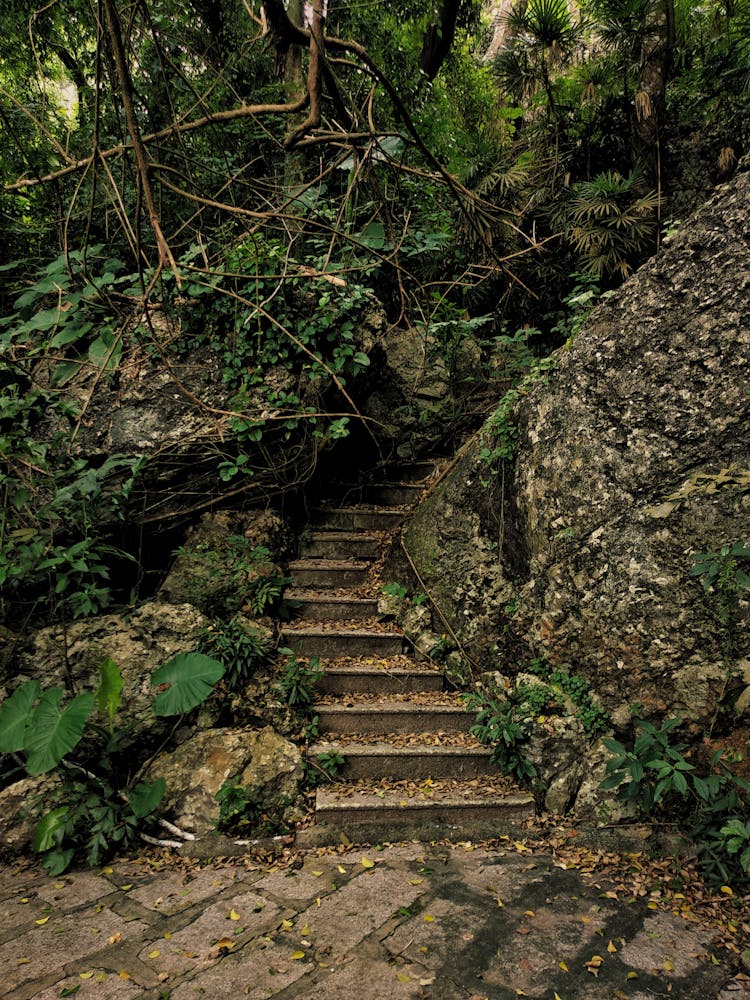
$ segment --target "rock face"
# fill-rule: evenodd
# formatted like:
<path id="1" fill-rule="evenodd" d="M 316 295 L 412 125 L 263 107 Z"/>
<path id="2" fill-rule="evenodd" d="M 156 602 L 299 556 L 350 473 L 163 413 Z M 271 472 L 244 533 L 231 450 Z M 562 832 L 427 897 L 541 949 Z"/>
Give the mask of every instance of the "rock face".
<path id="1" fill-rule="evenodd" d="M 512 417 L 518 431 L 516 459 L 489 465 L 480 452 L 495 445 L 489 424 L 455 469 L 417 513 L 404 544 L 445 617 L 479 667 L 529 654 L 543 656 L 552 664 L 567 663 L 586 677 L 616 721 L 626 722 L 633 704 L 644 717 L 678 713 L 700 728 L 712 718 L 726 684 L 729 640 L 736 658 L 747 654 L 750 620 L 747 592 L 740 596 L 731 637 L 721 622 L 718 599 L 691 573 L 695 553 L 718 552 L 724 544 L 750 539 L 750 162 L 724 187 L 682 228 L 671 244 L 596 309 L 574 343 L 559 353 L 554 372 L 523 395 Z"/>

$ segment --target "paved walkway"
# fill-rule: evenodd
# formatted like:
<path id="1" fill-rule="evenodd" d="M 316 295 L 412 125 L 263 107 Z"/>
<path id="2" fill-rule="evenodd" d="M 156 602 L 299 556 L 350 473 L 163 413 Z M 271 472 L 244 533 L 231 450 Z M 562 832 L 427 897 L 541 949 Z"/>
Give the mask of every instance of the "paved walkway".
<path id="1" fill-rule="evenodd" d="M 508 841 L 493 845 L 408 845 L 292 855 L 291 863 L 263 865 L 244 859 L 223 865 L 169 861 L 158 867 L 145 861 L 118 861 L 100 870 L 74 872 L 54 879 L 34 867 L 0 871 L 0 975 L 7 1000 L 78 998 L 254 998 L 345 1000 L 508 1000 L 523 996 L 548 1000 L 673 997 L 688 1000 L 740 1000 L 749 995 L 747 978 L 733 978 L 729 952 L 713 943 L 718 929 L 698 923 L 688 901 L 676 895 L 667 905 L 644 887 L 632 894 L 621 885 Z M 740 928 L 743 916 L 737 900 L 724 896 L 718 904 Z"/>

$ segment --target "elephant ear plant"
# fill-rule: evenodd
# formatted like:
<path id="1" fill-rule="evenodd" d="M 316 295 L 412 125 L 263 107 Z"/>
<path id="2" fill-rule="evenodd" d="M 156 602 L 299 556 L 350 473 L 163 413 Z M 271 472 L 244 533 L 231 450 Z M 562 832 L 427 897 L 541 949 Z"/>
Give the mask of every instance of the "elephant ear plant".
<path id="1" fill-rule="evenodd" d="M 101 665 L 97 691 L 81 693 L 66 700 L 62 687 L 42 688 L 37 679 L 24 682 L 0 707 L 0 753 L 11 755 L 10 760 L 31 777 L 56 772 L 57 782 L 29 808 L 41 815 L 31 843 L 52 875 L 60 874 L 78 855 L 94 866 L 111 853 L 132 843 L 142 832 L 143 823 L 153 817 L 166 791 L 164 778 L 151 782 L 139 780 L 140 768 L 133 773 L 128 766 L 134 733 L 132 725 L 115 723 L 121 705 L 122 677 L 117 665 L 110 658 Z M 204 702 L 226 670 L 220 662 L 199 653 L 181 653 L 153 673 L 152 684 L 160 688 L 152 707 L 155 716 L 182 715 Z"/>

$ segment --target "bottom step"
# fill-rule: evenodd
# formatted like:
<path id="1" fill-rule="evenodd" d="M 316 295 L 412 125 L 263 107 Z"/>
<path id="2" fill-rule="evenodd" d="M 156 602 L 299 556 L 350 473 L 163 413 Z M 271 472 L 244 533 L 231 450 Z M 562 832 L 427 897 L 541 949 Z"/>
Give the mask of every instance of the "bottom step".
<path id="1" fill-rule="evenodd" d="M 315 825 L 299 832 L 296 842 L 303 846 L 337 843 L 343 835 L 353 842 L 397 841 L 407 839 L 434 840 L 438 839 L 467 840 L 485 839 L 519 832 L 523 824 L 534 817 L 534 801 L 532 796 L 522 791 L 491 794 L 473 788 L 473 796 L 459 794 L 456 790 L 441 792 L 435 789 L 430 797 L 406 798 L 402 789 L 385 789 L 380 795 L 353 791 L 343 786 L 331 785 L 316 791 Z"/>

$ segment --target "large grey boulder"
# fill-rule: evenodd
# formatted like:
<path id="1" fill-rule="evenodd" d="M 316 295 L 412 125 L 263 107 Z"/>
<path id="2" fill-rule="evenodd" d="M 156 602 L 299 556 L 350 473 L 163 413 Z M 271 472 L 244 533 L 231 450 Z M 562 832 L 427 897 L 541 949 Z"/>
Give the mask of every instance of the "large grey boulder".
<path id="1" fill-rule="evenodd" d="M 171 752 L 160 755 L 149 768 L 148 780 L 164 777 L 168 785 L 162 808 L 174 818 L 180 827 L 198 834 L 206 834 L 216 829 L 220 808 L 215 796 L 228 779 L 250 792 L 257 804 L 270 811 L 281 812 L 295 800 L 305 775 L 300 752 L 294 744 L 280 736 L 270 726 L 262 729 L 211 729 L 200 732 Z"/>
<path id="2" fill-rule="evenodd" d="M 524 393 L 512 416 L 518 431 L 516 459 L 488 464 L 480 452 L 494 446 L 489 426 L 416 515 L 405 536 L 405 546 L 445 618 L 480 668 L 539 654 L 553 664 L 566 663 L 588 678 L 607 708 L 625 725 L 632 705 L 645 717 L 679 712 L 699 729 L 713 717 L 731 665 L 716 599 L 691 572 L 694 554 L 719 550 L 724 543 L 750 539 L 750 175 L 747 161 L 732 183 L 724 186 L 680 231 L 671 244 L 596 309 L 574 343 L 559 352 L 554 372 Z M 749 602 L 742 600 L 734 630 L 735 656 L 746 655 L 750 634 Z"/>

